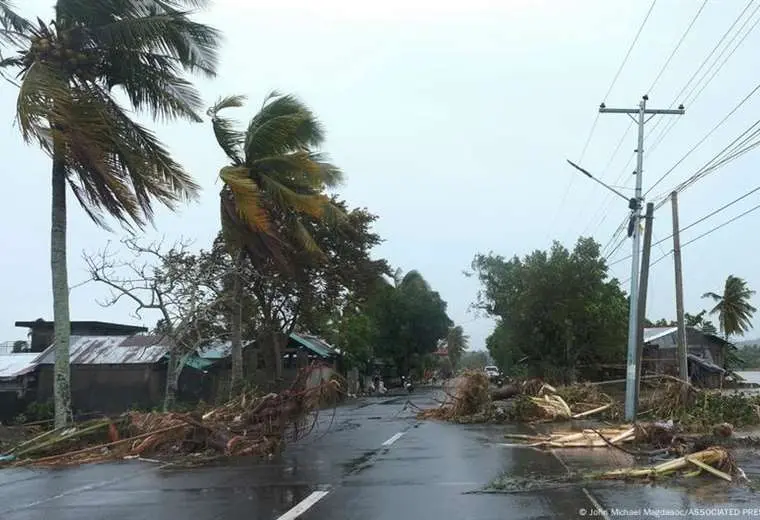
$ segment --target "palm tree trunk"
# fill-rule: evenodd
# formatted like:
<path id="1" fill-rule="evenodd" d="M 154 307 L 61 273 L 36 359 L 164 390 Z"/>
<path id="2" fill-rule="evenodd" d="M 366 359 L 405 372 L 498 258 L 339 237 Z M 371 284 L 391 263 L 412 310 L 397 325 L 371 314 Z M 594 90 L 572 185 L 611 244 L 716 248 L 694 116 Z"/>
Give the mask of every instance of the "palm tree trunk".
<path id="1" fill-rule="evenodd" d="M 69 307 L 69 290 L 67 272 L 67 232 L 66 187 L 65 164 L 60 152 L 56 150 L 53 157 L 52 180 L 51 243 L 51 264 L 54 323 L 55 356 L 54 381 L 55 428 L 60 428 L 69 423 L 72 418 L 71 403 L 69 350 L 71 329 Z"/>
<path id="2" fill-rule="evenodd" d="M 242 276 L 240 272 L 245 257 L 242 251 L 237 254 L 235 261 L 235 271 L 233 275 L 233 282 L 231 298 L 231 314 L 230 318 L 231 330 L 231 385 L 230 390 L 233 395 L 239 391 L 243 383 L 242 320 L 242 284 L 241 280 Z"/>

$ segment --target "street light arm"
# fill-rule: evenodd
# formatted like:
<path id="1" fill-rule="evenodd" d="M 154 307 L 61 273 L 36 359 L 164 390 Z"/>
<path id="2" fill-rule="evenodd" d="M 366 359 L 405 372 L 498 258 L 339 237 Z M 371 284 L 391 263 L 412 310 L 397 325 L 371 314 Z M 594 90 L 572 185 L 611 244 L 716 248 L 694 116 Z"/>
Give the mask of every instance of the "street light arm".
<path id="1" fill-rule="evenodd" d="M 591 179 L 628 202 L 630 197 L 627 197 L 620 192 L 596 178 L 586 170 L 571 161 L 567 158 L 567 162 L 573 167 Z"/>

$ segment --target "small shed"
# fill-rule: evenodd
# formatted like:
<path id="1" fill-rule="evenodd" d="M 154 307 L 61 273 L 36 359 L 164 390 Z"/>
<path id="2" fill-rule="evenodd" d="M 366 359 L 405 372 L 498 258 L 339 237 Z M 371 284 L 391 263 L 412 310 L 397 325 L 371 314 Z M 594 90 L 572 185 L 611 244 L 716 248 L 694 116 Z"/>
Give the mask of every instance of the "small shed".
<path id="1" fill-rule="evenodd" d="M 695 384 L 706 387 L 720 387 L 726 373 L 725 364 L 728 350 L 734 348 L 733 344 L 715 335 L 707 333 L 693 327 L 686 327 L 687 357 L 690 377 Z M 644 329 L 643 373 L 678 375 L 677 342 L 677 327 L 656 327 Z"/>

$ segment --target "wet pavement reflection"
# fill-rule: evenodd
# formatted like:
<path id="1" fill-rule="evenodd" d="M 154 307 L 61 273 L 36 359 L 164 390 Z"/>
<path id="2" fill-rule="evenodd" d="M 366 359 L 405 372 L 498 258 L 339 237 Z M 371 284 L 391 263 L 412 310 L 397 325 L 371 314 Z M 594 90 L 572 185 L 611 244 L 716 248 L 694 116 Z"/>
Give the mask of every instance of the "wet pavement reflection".
<path id="1" fill-rule="evenodd" d="M 730 507 L 741 510 L 759 502 L 749 489 L 700 478 L 678 485 L 643 485 L 570 479 L 569 472 L 602 470 L 630 465 L 633 458 L 617 450 L 566 450 L 557 454 L 506 444 L 503 433 L 533 433 L 522 426 L 463 426 L 415 420 L 415 408 L 436 405 L 429 392 L 421 391 L 412 395 L 359 400 L 333 411 L 322 411 L 316 431 L 280 456 L 265 461 L 233 460 L 218 465 L 176 470 L 154 463 L 133 461 L 56 470 L 14 469 L 0 471 L 0 518 L 4 520 L 147 520 L 185 518 L 205 519 L 277 519 L 297 507 L 306 509 L 297 517 L 305 520 L 498 519 L 582 518 L 590 516 L 597 504 L 606 510 L 639 511 L 638 518 L 649 518 L 643 510 Z M 757 457 L 750 452 L 738 461 L 750 475 L 758 475 Z M 707 518 L 743 518 L 742 514 L 716 515 Z"/>

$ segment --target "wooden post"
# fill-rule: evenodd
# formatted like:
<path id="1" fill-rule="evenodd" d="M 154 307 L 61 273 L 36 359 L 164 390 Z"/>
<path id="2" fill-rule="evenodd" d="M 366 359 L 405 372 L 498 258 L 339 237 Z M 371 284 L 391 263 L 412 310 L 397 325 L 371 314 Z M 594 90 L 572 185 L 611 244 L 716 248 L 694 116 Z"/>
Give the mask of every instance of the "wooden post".
<path id="1" fill-rule="evenodd" d="M 677 351 L 679 366 L 679 377 L 684 381 L 689 382 L 687 354 L 687 346 L 684 311 L 683 294 L 682 262 L 681 255 L 679 219 L 677 196 L 677 192 L 671 192 L 673 231 L 673 244 L 675 276 L 676 302 L 677 324 Z"/>
<path id="2" fill-rule="evenodd" d="M 654 207 L 653 203 L 648 203 L 646 207 L 645 221 L 644 242 L 642 254 L 641 272 L 638 299 L 637 333 L 636 372 L 636 379 L 634 388 L 635 396 L 634 402 L 636 407 L 638 407 L 639 392 L 642 373 L 642 362 L 644 342 L 644 323 L 646 319 L 646 306 L 652 239 L 653 217 Z"/>

